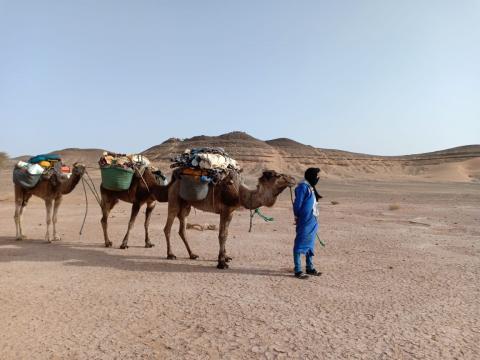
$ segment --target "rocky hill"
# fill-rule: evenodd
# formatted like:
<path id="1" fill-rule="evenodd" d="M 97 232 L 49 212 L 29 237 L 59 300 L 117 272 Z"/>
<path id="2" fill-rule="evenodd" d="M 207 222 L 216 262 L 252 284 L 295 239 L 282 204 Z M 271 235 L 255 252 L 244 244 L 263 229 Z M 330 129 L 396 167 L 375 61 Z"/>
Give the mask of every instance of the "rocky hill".
<path id="1" fill-rule="evenodd" d="M 330 149 L 317 148 L 297 142 L 287 138 L 282 138 L 264 141 L 253 137 L 243 132 L 233 132 L 217 136 L 197 136 L 185 139 L 171 138 L 142 152 L 146 156 L 155 164 L 169 174 L 170 170 L 170 159 L 176 155 L 194 147 L 214 146 L 223 147 L 244 169 L 246 173 L 256 177 L 263 169 L 274 169 L 301 177 L 306 168 L 312 166 L 320 167 L 322 170 L 321 177 L 330 179 L 413 180 L 480 182 L 480 145 L 471 145 L 427 153 L 399 156 L 381 156 L 362 154 Z M 52 152 L 60 154 L 66 163 L 71 164 L 76 161 L 80 161 L 91 167 L 96 167 L 98 159 L 104 150 L 100 149 L 79 149 L 71 148 Z M 28 155 L 13 160 L 28 159 Z M 128 148 L 123 150 L 128 153 Z"/>
<path id="2" fill-rule="evenodd" d="M 377 179 L 423 179 L 451 181 L 480 181 L 480 145 L 472 145 L 428 153 L 400 156 L 378 156 L 348 152 L 339 150 L 317 148 L 285 138 L 262 141 L 242 132 L 234 132 L 217 136 L 198 136 L 186 139 L 171 138 L 160 144 L 146 150 L 142 153 L 164 168 L 169 166 L 171 157 L 182 152 L 186 149 L 204 146 L 221 146 L 244 167 L 246 171 L 257 173 L 266 168 L 271 168 L 301 176 L 305 168 L 316 165 L 322 169 L 322 176 L 326 178 Z"/>

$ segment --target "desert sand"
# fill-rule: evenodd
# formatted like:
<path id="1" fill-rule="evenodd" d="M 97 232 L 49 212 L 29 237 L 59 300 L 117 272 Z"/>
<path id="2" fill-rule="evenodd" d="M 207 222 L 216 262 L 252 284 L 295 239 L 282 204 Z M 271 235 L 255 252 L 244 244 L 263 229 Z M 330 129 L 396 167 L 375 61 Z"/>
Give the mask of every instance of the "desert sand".
<path id="1" fill-rule="evenodd" d="M 343 179 L 322 179 L 318 187 L 324 197 L 321 201 L 320 234 L 327 247 L 317 246 L 315 263 L 322 276 L 299 281 L 292 276 L 292 252 L 294 229 L 289 195 L 286 191 L 274 208 L 263 209 L 275 222 L 265 223 L 256 217 L 253 233 L 248 233 L 248 211 L 237 211 L 231 225 L 227 249 L 233 260 L 228 270 L 217 270 L 218 239 L 215 231 L 188 230 L 187 234 L 194 251 L 201 257 L 191 261 L 177 233 L 171 234 L 177 260 L 167 260 L 163 229 L 167 204 L 157 204 L 150 226 L 151 237 L 156 247 L 144 249 L 143 210 L 137 220 L 127 251 L 118 248 L 126 230 L 130 206 L 122 202 L 113 210 L 109 227 L 113 248 L 104 248 L 100 221 L 100 211 L 92 196 L 84 234 L 80 238 L 79 231 L 85 211 L 84 196 L 81 184 L 65 198 L 59 213 L 58 229 L 63 240 L 50 244 L 44 242 L 45 214 L 43 202 L 35 197 L 31 200 L 24 216 L 24 231 L 28 239 L 15 242 L 12 172 L 5 169 L 0 175 L 0 358 L 5 359 L 217 359 L 276 358 L 293 359 L 480 359 L 480 183 L 461 183 L 396 180 L 382 181 Z M 203 224 L 217 224 L 218 216 L 193 210 L 188 222 Z M 99 171 L 89 170 L 99 184 Z"/>

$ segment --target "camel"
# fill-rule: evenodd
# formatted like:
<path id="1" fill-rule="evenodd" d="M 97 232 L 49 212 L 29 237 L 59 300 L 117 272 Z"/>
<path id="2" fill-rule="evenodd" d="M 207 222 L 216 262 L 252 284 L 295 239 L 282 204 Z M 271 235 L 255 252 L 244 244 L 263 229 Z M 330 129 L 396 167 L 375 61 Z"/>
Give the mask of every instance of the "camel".
<path id="1" fill-rule="evenodd" d="M 106 189 L 102 186 L 100 187 L 101 195 L 101 201 L 102 215 L 101 222 L 104 235 L 105 247 L 111 247 L 113 243 L 109 240 L 108 233 L 108 217 L 110 212 L 117 203 L 121 200 L 132 204 L 131 214 L 127 231 L 120 247 L 122 249 L 128 248 L 128 241 L 130 232 L 133 228 L 135 220 L 141 207 L 146 203 L 147 204 L 144 228 L 145 226 L 145 247 L 150 248 L 154 246 L 150 240 L 148 231 L 151 215 L 155 207 L 155 201 L 163 202 L 167 202 L 168 196 L 168 185 L 159 185 L 156 180 L 155 176 L 149 168 L 146 168 L 142 176 L 143 180 L 140 176 L 134 176 L 131 184 L 128 190 L 122 191 L 113 191 Z"/>
<path id="2" fill-rule="evenodd" d="M 183 241 L 192 260 L 197 257 L 191 251 L 186 238 L 186 219 L 190 212 L 192 206 L 197 209 L 208 212 L 215 213 L 220 215 L 219 235 L 218 234 L 220 248 L 218 258 L 217 268 L 222 269 L 228 268 L 227 262 L 231 260 L 231 257 L 227 256 L 225 247 L 228 234 L 228 228 L 233 216 L 234 211 L 242 207 L 253 210 L 262 206 L 270 207 L 274 205 L 278 196 L 285 188 L 294 186 L 295 182 L 293 177 L 283 174 L 278 173 L 273 170 L 263 172 L 262 176 L 258 179 L 258 183 L 256 189 L 252 190 L 246 187 L 240 180 L 238 174 L 230 173 L 227 177 L 217 184 L 210 187 L 207 196 L 204 200 L 191 202 L 184 200 L 180 197 L 180 181 L 177 180 L 179 176 L 178 171 L 174 174 L 168 194 L 168 217 L 164 229 L 167 245 L 167 259 L 175 259 L 176 257 L 172 252 L 170 244 L 170 236 L 172 224 L 177 216 L 180 223 L 179 230 L 179 234 Z"/>
<path id="3" fill-rule="evenodd" d="M 56 174 L 54 174 L 48 179 L 43 177 L 36 186 L 31 189 L 27 189 L 15 183 L 15 213 L 14 217 L 16 226 L 16 240 L 22 240 L 26 238 L 23 234 L 22 229 L 22 218 L 23 212 L 29 200 L 33 195 L 39 197 L 45 201 L 47 215 L 46 220 L 47 228 L 45 238 L 47 242 L 57 241 L 61 239 L 57 234 L 56 230 L 57 216 L 58 210 L 64 195 L 68 194 L 73 191 L 85 172 L 85 166 L 76 162 L 73 166 L 72 174 L 68 179 L 64 179 Z M 53 223 L 53 240 L 50 236 L 50 224 Z M 53 217 L 52 214 L 52 204 L 53 206 Z"/>

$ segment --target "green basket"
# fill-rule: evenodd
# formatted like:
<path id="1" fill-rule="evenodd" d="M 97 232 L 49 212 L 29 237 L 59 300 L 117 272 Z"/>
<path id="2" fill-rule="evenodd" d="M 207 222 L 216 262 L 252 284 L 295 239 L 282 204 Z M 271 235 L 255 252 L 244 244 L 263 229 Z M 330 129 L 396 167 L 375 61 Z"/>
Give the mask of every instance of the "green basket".
<path id="1" fill-rule="evenodd" d="M 128 190 L 131 184 L 134 173 L 133 169 L 117 167 L 102 167 L 101 170 L 102 186 L 106 189 L 113 191 L 121 191 Z"/>

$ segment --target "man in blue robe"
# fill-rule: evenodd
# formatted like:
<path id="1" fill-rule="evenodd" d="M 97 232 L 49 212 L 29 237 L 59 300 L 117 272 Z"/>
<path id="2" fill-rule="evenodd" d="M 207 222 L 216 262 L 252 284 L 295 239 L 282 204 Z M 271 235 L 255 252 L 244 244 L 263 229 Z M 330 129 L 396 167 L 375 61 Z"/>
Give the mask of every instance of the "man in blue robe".
<path id="1" fill-rule="evenodd" d="M 308 278 L 308 275 L 317 276 L 322 274 L 315 269 L 312 260 L 314 253 L 315 241 L 318 228 L 318 222 L 317 218 L 318 214 L 317 204 L 317 200 L 321 198 L 315 187 L 319 179 L 318 175 L 320 168 L 308 168 L 305 172 L 305 179 L 299 183 L 295 190 L 295 200 L 293 208 L 296 226 L 296 235 L 293 252 L 294 262 L 295 267 L 294 271 L 297 278 L 303 279 Z M 304 254 L 306 258 L 306 274 L 302 272 L 301 263 L 301 254 Z"/>

